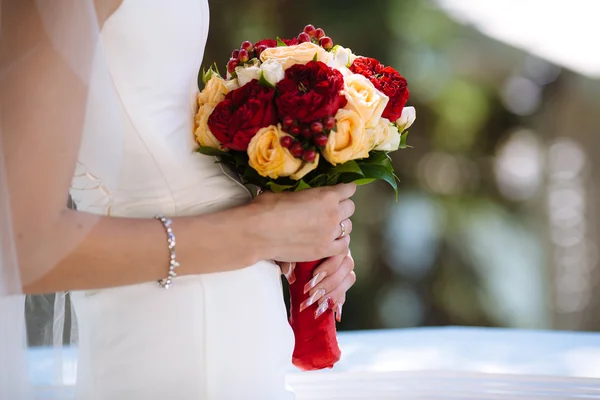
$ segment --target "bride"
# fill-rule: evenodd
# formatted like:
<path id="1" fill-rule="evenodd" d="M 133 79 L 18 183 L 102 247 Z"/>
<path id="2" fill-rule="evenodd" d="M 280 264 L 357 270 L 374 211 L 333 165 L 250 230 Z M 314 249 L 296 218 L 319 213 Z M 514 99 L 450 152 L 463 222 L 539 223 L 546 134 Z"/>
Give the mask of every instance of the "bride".
<path id="1" fill-rule="evenodd" d="M 14 245 L 24 294 L 70 291 L 79 327 L 77 397 L 83 399 L 194 399 L 198 400 L 294 398 L 285 388 L 284 375 L 290 369 L 293 341 L 282 294 L 281 269 L 293 280 L 293 262 L 327 258 L 310 288 L 314 302 L 331 301 L 338 313 L 354 280 L 353 263 L 348 251 L 349 237 L 340 233 L 351 230 L 353 184 L 286 194 L 263 194 L 252 200 L 249 191 L 210 157 L 196 155 L 192 132 L 197 76 L 208 33 L 209 15 L 207 0 L 168 1 L 164 0 L 43 0 L 2 0 L 1 5 L 1 148 L 7 189 L 0 193 L 10 200 Z M 167 277 L 171 263 L 178 263 L 177 277 Z M 65 208 L 69 192 L 78 210 Z"/>

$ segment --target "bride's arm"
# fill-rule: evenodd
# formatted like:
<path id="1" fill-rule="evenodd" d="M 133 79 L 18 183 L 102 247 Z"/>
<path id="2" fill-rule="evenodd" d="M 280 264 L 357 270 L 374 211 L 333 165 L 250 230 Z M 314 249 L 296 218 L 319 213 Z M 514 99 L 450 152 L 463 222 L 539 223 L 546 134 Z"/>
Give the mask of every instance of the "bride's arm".
<path id="1" fill-rule="evenodd" d="M 2 17 L 0 97 L 2 113 L 0 147 L 5 162 L 11 207 L 14 238 L 24 290 L 28 293 L 110 287 L 158 280 L 167 274 L 169 256 L 164 228 L 155 220 L 102 217 L 66 209 L 67 197 L 80 144 L 87 88 L 54 50 L 45 36 L 34 8 L 27 0 L 3 1 Z M 194 274 L 230 270 L 244 267 L 262 259 L 288 259 L 294 261 L 307 257 L 324 257 L 347 252 L 348 238 L 334 240 L 339 233 L 339 221 L 350 217 L 354 208 L 349 198 L 356 188 L 348 185 L 334 189 L 324 189 L 318 192 L 265 197 L 250 205 L 212 215 L 174 219 L 173 229 L 177 238 L 177 257 L 181 265 L 178 274 Z"/>

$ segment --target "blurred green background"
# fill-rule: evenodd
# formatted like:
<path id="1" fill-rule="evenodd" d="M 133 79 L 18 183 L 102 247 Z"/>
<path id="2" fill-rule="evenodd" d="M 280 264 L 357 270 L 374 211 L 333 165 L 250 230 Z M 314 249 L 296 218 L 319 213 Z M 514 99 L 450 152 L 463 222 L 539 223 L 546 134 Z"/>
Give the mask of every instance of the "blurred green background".
<path id="1" fill-rule="evenodd" d="M 211 11 L 210 34 L 204 60 L 205 67 L 216 61 L 223 70 L 232 50 L 246 40 L 255 41 L 268 37 L 295 37 L 308 22 L 324 29 L 333 40 L 358 54 L 371 56 L 398 69 L 408 79 L 411 96 L 408 104 L 417 108 L 417 120 L 411 129 L 408 142 L 413 148 L 393 153 L 394 165 L 402 181 L 400 199 L 396 202 L 392 190 L 381 183 L 361 188 L 355 198 L 357 206 L 351 245 L 359 281 L 349 293 L 340 330 L 425 326 L 462 325 L 581 330 L 600 330 L 600 294 L 598 290 L 598 194 L 593 177 L 598 175 L 600 82 L 552 64 L 537 57 L 485 36 L 472 27 L 455 22 L 431 2 L 420 0 L 301 0 L 209 0 Z"/>

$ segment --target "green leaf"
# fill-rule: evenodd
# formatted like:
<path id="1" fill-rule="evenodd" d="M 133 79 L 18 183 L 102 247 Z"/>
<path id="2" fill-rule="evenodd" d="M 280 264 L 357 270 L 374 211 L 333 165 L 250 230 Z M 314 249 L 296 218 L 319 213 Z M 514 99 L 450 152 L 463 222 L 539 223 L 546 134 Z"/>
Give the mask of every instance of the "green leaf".
<path id="1" fill-rule="evenodd" d="M 218 149 L 206 146 L 202 146 L 198 148 L 197 152 L 208 156 L 230 156 L 228 153 Z"/>
<path id="2" fill-rule="evenodd" d="M 339 47 L 342 47 L 338 44 L 334 45 L 332 49 L 329 50 L 332 52 L 336 51 Z"/>
<path id="3" fill-rule="evenodd" d="M 360 175 L 355 173 L 346 173 L 339 175 L 339 176 L 335 182 L 335 184 L 342 183 L 349 183 L 354 182 L 358 180 L 363 179 L 363 175 L 361 173 Z"/>
<path id="4" fill-rule="evenodd" d="M 327 175 L 331 176 L 332 175 L 346 173 L 352 173 L 360 175 L 363 175 L 361 168 L 356 161 L 351 160 L 344 163 L 338 165 L 327 171 Z"/>
<path id="5" fill-rule="evenodd" d="M 268 183 L 267 181 L 267 186 L 272 192 L 277 193 L 283 192 L 294 188 L 295 185 L 281 185 L 273 181 L 269 181 Z"/>
<path id="6" fill-rule="evenodd" d="M 326 186 L 328 175 L 326 174 L 319 174 L 310 180 L 308 183 L 311 187 L 319 187 Z"/>
<path id="7" fill-rule="evenodd" d="M 360 186 L 365 185 L 373 182 L 377 179 L 371 178 L 362 178 L 364 179 L 359 179 L 353 182 L 358 186 Z"/>
<path id="8" fill-rule="evenodd" d="M 300 180 L 296 186 L 296 187 L 294 190 L 295 192 L 306 189 L 310 189 L 312 187 L 303 180 Z"/>
<path id="9" fill-rule="evenodd" d="M 215 62 L 215 64 L 212 66 L 207 70 L 203 69 L 202 74 L 202 82 L 203 82 L 205 86 L 209 80 L 214 76 L 218 76 L 221 77 Z"/>
<path id="10" fill-rule="evenodd" d="M 372 151 L 368 159 L 358 160 L 359 165 L 369 164 L 370 165 L 381 165 L 387 167 L 391 167 L 391 160 L 389 156 L 386 152 L 380 151 Z"/>
<path id="11" fill-rule="evenodd" d="M 259 79 L 259 84 L 262 86 L 275 89 L 275 86 L 268 81 L 264 76 L 264 72 L 262 70 Z"/>
<path id="12" fill-rule="evenodd" d="M 398 193 L 397 178 L 394 174 L 392 169 L 383 166 L 377 165 L 364 165 L 361 167 L 365 178 L 377 180 L 382 180 L 388 183 L 395 190 L 396 194 Z"/>
<path id="13" fill-rule="evenodd" d="M 407 145 L 407 137 L 409 132 L 406 130 L 401 136 L 401 140 L 400 142 L 399 149 L 411 148 L 411 146 Z"/>
<path id="14" fill-rule="evenodd" d="M 277 39 L 277 47 L 283 47 L 288 45 L 282 40 L 281 40 L 278 36 Z"/>
<path id="15" fill-rule="evenodd" d="M 213 63 L 214 69 L 219 76 L 222 77 L 222 75 L 221 75 L 219 70 L 218 67 L 217 63 L 215 61 L 214 65 Z"/>
<path id="16" fill-rule="evenodd" d="M 316 52 L 313 58 L 313 61 L 316 61 L 314 62 L 318 61 L 317 53 Z"/>

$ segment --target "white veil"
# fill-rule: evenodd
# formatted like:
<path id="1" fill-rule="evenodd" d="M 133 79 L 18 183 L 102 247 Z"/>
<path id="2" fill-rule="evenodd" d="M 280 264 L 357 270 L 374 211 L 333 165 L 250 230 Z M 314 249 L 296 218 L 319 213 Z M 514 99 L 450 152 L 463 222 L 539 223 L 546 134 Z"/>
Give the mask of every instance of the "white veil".
<path id="1" fill-rule="evenodd" d="M 100 26 L 122 5 L 120 0 L 0 0 L 0 399 L 20 400 L 45 397 L 53 391 L 52 398 L 70 397 L 72 392 L 64 378 L 63 337 L 65 322 L 71 309 L 67 306 L 65 292 L 48 297 L 24 296 L 30 286 L 46 276 L 60 260 L 69 255 L 93 229 L 95 222 L 77 228 L 75 232 L 55 240 L 55 246 L 45 245 L 44 238 L 50 238 L 53 219 L 51 207 L 62 212 L 56 204 L 50 204 L 58 195 L 45 197 L 43 192 L 58 191 L 67 208 L 68 186 L 77 165 L 74 158 L 71 174 L 55 184 L 44 179 L 44 171 L 56 167 L 54 161 L 64 153 L 73 155 L 72 146 L 80 148 L 83 141 L 99 139 L 86 136 L 86 121 L 90 113 L 106 122 L 106 137 L 100 140 L 110 140 L 114 148 L 112 171 L 103 179 L 105 185 L 117 185 L 125 115 L 116 89 L 111 81 L 109 66 L 102 48 Z M 52 364 L 46 371 L 50 371 L 42 388 L 33 384 L 39 361 L 31 356 L 27 343 L 27 336 L 36 338 L 55 352 L 44 361 Z M 70 321 L 71 339 L 76 337 L 74 316 L 70 316 Z M 26 327 L 26 315 L 31 323 Z"/>

